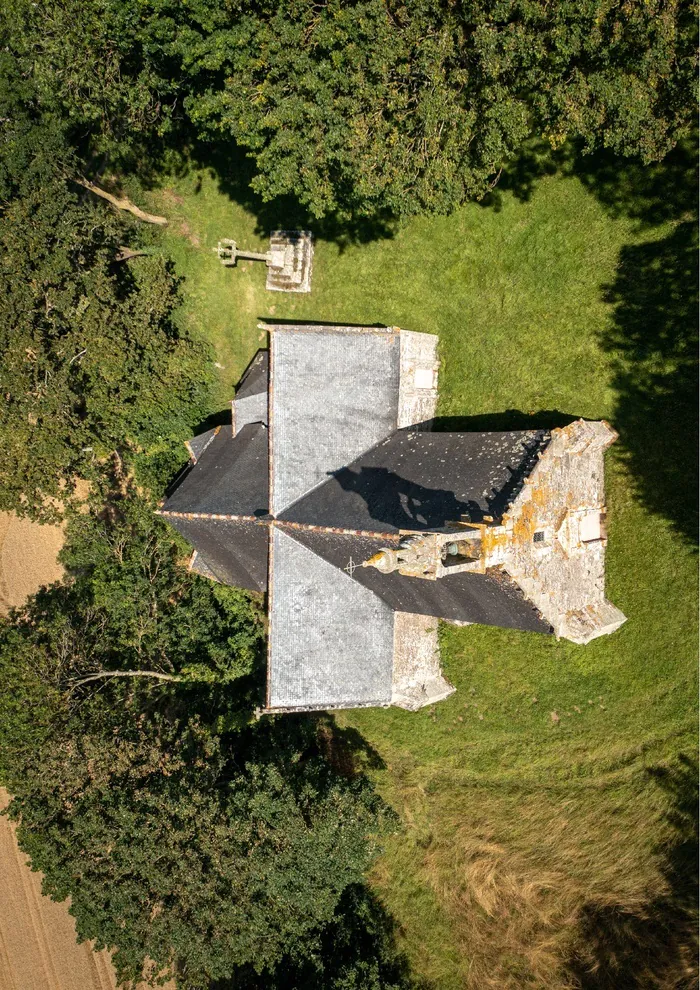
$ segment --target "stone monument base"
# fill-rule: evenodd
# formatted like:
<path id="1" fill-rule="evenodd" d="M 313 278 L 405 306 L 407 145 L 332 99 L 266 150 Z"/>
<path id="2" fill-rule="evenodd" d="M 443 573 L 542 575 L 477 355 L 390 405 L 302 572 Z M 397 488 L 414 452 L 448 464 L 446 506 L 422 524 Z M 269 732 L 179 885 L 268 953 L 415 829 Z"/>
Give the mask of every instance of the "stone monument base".
<path id="1" fill-rule="evenodd" d="M 309 231 L 272 231 L 270 238 L 270 253 L 271 259 L 268 264 L 266 290 L 292 292 L 310 292 L 313 257 L 313 238 Z"/>

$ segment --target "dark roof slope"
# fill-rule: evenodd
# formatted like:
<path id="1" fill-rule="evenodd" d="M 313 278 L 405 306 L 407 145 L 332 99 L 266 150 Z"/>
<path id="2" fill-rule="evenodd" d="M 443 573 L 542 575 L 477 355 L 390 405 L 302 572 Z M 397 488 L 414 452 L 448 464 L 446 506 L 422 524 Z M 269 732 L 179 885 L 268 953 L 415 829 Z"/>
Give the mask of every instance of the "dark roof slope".
<path id="1" fill-rule="evenodd" d="M 221 429 L 161 508 L 163 513 L 176 512 L 254 516 L 267 514 L 268 509 L 268 431 L 262 423 L 245 426 L 234 438 L 228 429 Z"/>
<path id="2" fill-rule="evenodd" d="M 198 552 L 193 570 L 205 575 L 207 570 L 221 583 L 251 590 L 265 591 L 267 586 L 268 542 L 268 527 L 251 522 L 207 519 L 198 518 L 192 519 L 171 516 L 166 518 Z"/>
<path id="3" fill-rule="evenodd" d="M 532 468 L 537 454 L 550 439 L 547 431 L 487 433 L 426 433 L 407 429 L 397 431 L 360 456 L 348 466 L 335 471 L 329 479 L 282 512 L 280 519 L 324 526 L 375 532 L 434 529 L 468 514 L 476 523 L 489 514 L 497 521 L 512 501 Z"/>
<path id="4" fill-rule="evenodd" d="M 382 539 L 294 529 L 294 538 L 323 559 L 347 574 L 351 571 L 353 579 L 380 596 L 393 610 L 436 616 L 447 620 L 477 623 L 544 633 L 550 633 L 551 629 L 513 581 L 502 571 L 493 569 L 485 574 L 463 573 L 446 576 L 435 581 L 404 576 L 396 572 L 384 575 L 372 567 L 364 568 L 359 566 L 382 547 Z"/>
<path id="5" fill-rule="evenodd" d="M 233 432 L 237 434 L 248 424 L 261 422 L 267 424 L 268 418 L 268 350 L 259 350 L 251 362 L 238 385 L 232 407 L 233 423 Z"/>
<path id="6" fill-rule="evenodd" d="M 265 349 L 259 349 L 243 374 L 236 389 L 235 396 L 238 400 L 268 391 L 269 350 Z"/>
<path id="7" fill-rule="evenodd" d="M 391 701 L 393 658 L 393 612 L 381 599 L 303 545 L 298 538 L 273 526 L 273 557 L 270 620 L 268 705 L 272 708 L 316 708 L 387 704 Z"/>

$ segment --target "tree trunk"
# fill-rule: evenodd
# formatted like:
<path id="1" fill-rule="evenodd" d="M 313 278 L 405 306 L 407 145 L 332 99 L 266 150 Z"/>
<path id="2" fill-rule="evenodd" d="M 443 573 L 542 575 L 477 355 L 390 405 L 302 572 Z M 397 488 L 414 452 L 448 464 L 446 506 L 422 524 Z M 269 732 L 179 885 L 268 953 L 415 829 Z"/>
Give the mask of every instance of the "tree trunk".
<path id="1" fill-rule="evenodd" d="M 118 252 L 115 256 L 114 261 L 119 262 L 129 260 L 136 257 L 145 256 L 149 254 L 149 252 L 145 250 L 134 250 L 127 247 L 120 247 Z"/>
<path id="2" fill-rule="evenodd" d="M 127 677 L 145 677 L 168 681 L 180 682 L 184 679 L 178 675 L 166 674 L 154 671 L 130 670 L 132 671 L 104 671 L 73 681 L 72 687 L 76 687 L 89 682 L 104 678 Z"/>
<path id="3" fill-rule="evenodd" d="M 161 225 L 167 225 L 168 221 L 167 218 L 150 214 L 143 211 L 128 199 L 116 197 L 87 180 L 82 178 L 75 178 L 73 181 L 87 189 L 96 195 L 104 199 L 117 209 L 129 211 L 139 219 L 151 223 Z"/>

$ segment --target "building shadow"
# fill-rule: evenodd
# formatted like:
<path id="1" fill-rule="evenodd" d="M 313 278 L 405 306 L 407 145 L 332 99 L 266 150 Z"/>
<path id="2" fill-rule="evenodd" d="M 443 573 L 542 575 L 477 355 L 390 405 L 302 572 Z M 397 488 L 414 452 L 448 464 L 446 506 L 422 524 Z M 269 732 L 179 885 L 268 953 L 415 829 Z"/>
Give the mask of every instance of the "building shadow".
<path id="1" fill-rule="evenodd" d="M 313 320 L 301 317 L 297 318 L 276 318 L 268 316 L 257 316 L 258 321 L 270 327 L 287 326 L 297 326 L 327 328 L 328 327 L 346 327 L 362 329 L 386 329 L 386 324 L 377 322 L 375 323 L 361 323 L 333 321 Z"/>
<path id="2" fill-rule="evenodd" d="M 356 495 L 365 503 L 367 514 L 371 520 L 392 526 L 396 529 L 424 530 L 442 527 L 448 522 L 458 520 L 464 515 L 481 516 L 484 510 L 474 501 L 458 499 L 450 489 L 431 488 L 404 477 L 387 468 L 362 466 L 358 469 L 347 467 L 334 472 L 332 476 L 342 490 Z"/>
<path id="3" fill-rule="evenodd" d="M 698 762 L 682 753 L 676 766 L 652 769 L 647 771 L 671 797 L 673 806 L 668 819 L 674 830 L 674 838 L 670 848 L 658 851 L 664 856 L 663 874 L 669 892 L 640 907 L 591 903 L 585 906 L 581 914 L 577 934 L 577 948 L 568 965 L 568 972 L 580 990 L 690 990 L 698 985 L 697 974 L 698 940 Z"/>
<path id="4" fill-rule="evenodd" d="M 537 412 L 527 413 L 514 409 L 509 409 L 500 412 L 467 416 L 436 417 L 431 422 L 433 432 L 497 432 L 547 430 L 563 427 L 580 418 L 574 414 L 569 414 L 556 410 L 541 410 Z"/>

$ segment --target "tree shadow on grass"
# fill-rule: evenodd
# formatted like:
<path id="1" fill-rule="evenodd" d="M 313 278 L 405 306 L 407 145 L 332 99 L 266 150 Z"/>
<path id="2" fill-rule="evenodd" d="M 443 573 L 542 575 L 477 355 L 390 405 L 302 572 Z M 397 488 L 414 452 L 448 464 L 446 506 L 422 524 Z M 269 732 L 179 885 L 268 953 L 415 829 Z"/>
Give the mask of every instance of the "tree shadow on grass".
<path id="1" fill-rule="evenodd" d="M 655 768 L 647 771 L 671 797 L 674 805 L 668 817 L 675 833 L 670 848 L 658 851 L 664 855 L 663 874 L 668 891 L 642 907 L 590 903 L 582 910 L 577 935 L 578 946 L 567 968 L 581 990 L 688 990 L 697 986 L 698 828 L 698 761 L 681 754 L 677 766 Z"/>
<path id="2" fill-rule="evenodd" d="M 647 231 L 662 224 L 674 224 L 672 230 L 656 240 L 622 247 L 614 282 L 602 287 L 603 299 L 613 305 L 613 324 L 600 335 L 600 346 L 612 356 L 612 384 L 617 394 L 613 424 L 620 434 L 619 450 L 627 464 L 639 499 L 651 512 L 670 520 L 675 529 L 689 542 L 697 543 L 697 494 L 696 465 L 698 441 L 697 334 L 698 321 L 697 146 L 695 136 L 682 141 L 663 161 L 649 165 L 616 156 L 607 151 L 584 155 L 572 144 L 553 152 L 543 141 L 527 142 L 519 156 L 506 169 L 494 192 L 483 203 L 499 210 L 504 190 L 510 190 L 517 199 L 527 202 L 540 180 L 554 174 L 576 176 L 613 217 L 630 217 Z M 524 428 L 510 425 L 496 428 Z"/>
<path id="3" fill-rule="evenodd" d="M 209 990 L 346 990 L 431 990 L 430 984 L 412 975 L 408 959 L 397 947 L 398 924 L 366 883 L 346 886 L 329 924 L 315 936 L 310 937 L 294 956 L 286 956 L 274 970 L 257 973 L 250 967 L 242 967 L 226 979 L 212 984 Z M 386 765 L 379 754 L 354 727 L 340 727 L 331 713 L 285 716 L 282 732 L 294 732 L 294 724 L 314 738 L 319 751 L 335 772 L 350 780 L 362 777 L 367 769 L 382 769 Z M 269 732 L 277 733 L 280 724 Z"/>
<path id="4" fill-rule="evenodd" d="M 637 219 L 645 226 L 654 226 L 669 221 L 692 220 L 696 211 L 698 178 L 697 171 L 697 135 L 680 142 L 662 161 L 645 165 L 635 159 L 622 159 L 608 151 L 590 155 L 578 155 L 571 158 L 566 166 L 566 170 L 577 177 L 614 217 L 627 216 Z"/>
<path id="5" fill-rule="evenodd" d="M 351 778 L 367 769 L 384 769 L 386 765 L 378 751 L 371 746 L 358 730 L 350 726 L 340 727 L 333 716 L 324 713 L 317 717 L 317 740 L 321 751 L 334 770 L 343 776 Z"/>
<path id="6" fill-rule="evenodd" d="M 640 160 L 623 158 L 606 149 L 585 154 L 580 142 L 568 142 L 555 150 L 543 139 L 531 139 L 525 142 L 518 153 L 504 168 L 492 190 L 479 203 L 498 212 L 502 209 L 504 192 L 510 192 L 519 202 L 529 202 L 541 181 L 556 175 L 577 177 L 591 194 L 595 196 L 614 217 L 627 216 L 640 220 L 644 226 L 657 225 L 669 220 L 680 219 L 694 207 L 697 191 L 697 137 L 693 136 L 683 140 L 661 161 L 644 165 Z"/>
<path id="7" fill-rule="evenodd" d="M 697 365 L 698 321 L 697 144 L 695 136 L 680 143 L 663 161 L 647 166 L 634 161 L 622 161 L 609 153 L 577 157 L 569 167 L 614 217 L 627 216 L 638 221 L 642 229 L 672 223 L 673 229 L 657 240 L 622 247 L 614 282 L 602 287 L 603 298 L 614 306 L 612 326 L 600 335 L 601 347 L 612 356 L 612 384 L 617 394 L 613 423 L 620 433 L 620 449 L 632 477 L 637 496 L 649 511 L 669 520 L 678 533 L 690 543 L 697 543 L 697 487 L 698 409 Z"/>
<path id="8" fill-rule="evenodd" d="M 318 238 L 335 243 L 342 252 L 351 245 L 366 244 L 376 240 L 393 238 L 399 223 L 386 211 L 378 211 L 371 216 L 348 216 L 328 215 L 320 219 L 313 216 L 294 196 L 284 195 L 265 202 L 251 187 L 256 173 L 255 163 L 232 142 L 222 143 L 206 143 L 195 140 L 191 146 L 190 159 L 195 167 L 208 171 L 218 184 L 220 191 L 256 217 L 256 235 L 267 237 L 273 229 L 309 230 Z M 235 232 L 222 231 L 221 236 L 235 236 Z"/>
<path id="9" fill-rule="evenodd" d="M 694 221 L 679 224 L 669 235 L 655 242 L 622 248 L 616 280 L 604 288 L 604 298 L 615 305 L 613 326 L 601 335 L 602 348 L 613 355 L 613 386 L 618 394 L 613 422 L 620 433 L 622 451 L 640 500 L 652 512 L 670 520 L 676 530 L 688 541 L 697 542 L 697 480 L 696 463 L 698 444 L 697 332 L 698 306 L 697 228 Z"/>

